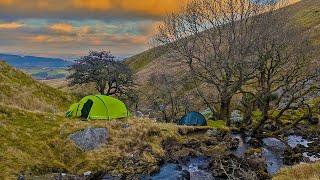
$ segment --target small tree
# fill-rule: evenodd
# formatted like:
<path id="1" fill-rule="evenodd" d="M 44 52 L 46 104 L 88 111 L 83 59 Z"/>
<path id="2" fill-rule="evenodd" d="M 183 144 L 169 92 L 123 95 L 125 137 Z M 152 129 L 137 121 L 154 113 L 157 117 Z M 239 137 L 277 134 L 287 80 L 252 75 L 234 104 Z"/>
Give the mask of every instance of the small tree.
<path id="1" fill-rule="evenodd" d="M 127 93 L 129 88 L 133 86 L 133 76 L 131 71 L 128 66 L 121 63 L 122 62 L 115 61 L 115 57 L 109 52 L 103 51 L 98 52 L 96 51 L 92 51 L 87 55 L 82 57 L 75 61 L 75 63 L 68 70 L 72 73 L 66 78 L 70 80 L 69 83 L 70 86 L 87 84 L 94 83 L 96 89 L 100 94 L 107 95 L 115 95 L 119 96 Z"/>
<path id="2" fill-rule="evenodd" d="M 183 97 L 183 93 L 179 92 L 182 90 L 177 87 L 177 85 L 182 83 L 178 80 L 174 79 L 172 76 L 165 74 L 152 74 L 148 82 L 148 85 L 150 89 L 146 94 L 152 103 L 150 105 L 152 109 L 162 113 L 162 119 L 166 122 L 175 122 L 183 114 L 191 108 L 191 106 L 187 99 Z"/>

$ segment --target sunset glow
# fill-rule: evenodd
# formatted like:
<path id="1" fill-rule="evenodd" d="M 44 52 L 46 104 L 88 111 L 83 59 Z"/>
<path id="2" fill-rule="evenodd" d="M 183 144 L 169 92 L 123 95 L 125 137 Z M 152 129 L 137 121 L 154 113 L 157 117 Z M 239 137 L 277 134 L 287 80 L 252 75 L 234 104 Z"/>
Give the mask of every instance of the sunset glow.
<path id="1" fill-rule="evenodd" d="M 190 0 L 86 0 L 0 0 L 0 45 L 1 53 L 39 55 L 53 57 L 59 57 L 71 59 L 81 56 L 90 50 L 110 50 L 117 56 L 121 58 L 136 54 L 150 48 L 149 40 L 154 33 L 157 26 L 166 14 L 177 11 L 180 7 L 186 4 Z"/>

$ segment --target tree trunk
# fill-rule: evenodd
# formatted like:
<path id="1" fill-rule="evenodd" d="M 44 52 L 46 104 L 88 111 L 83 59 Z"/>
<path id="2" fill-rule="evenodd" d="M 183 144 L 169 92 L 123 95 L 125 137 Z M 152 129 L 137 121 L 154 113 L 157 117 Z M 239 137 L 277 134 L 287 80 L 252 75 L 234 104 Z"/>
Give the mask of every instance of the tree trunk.
<path id="1" fill-rule="evenodd" d="M 247 125 L 247 126 L 252 124 L 252 113 L 253 109 L 250 104 L 248 107 L 244 107 L 246 108 L 244 112 L 244 115 L 245 125 Z"/>
<path id="2" fill-rule="evenodd" d="M 106 83 L 104 82 L 99 82 L 96 84 L 96 88 L 98 92 L 102 95 L 105 95 Z"/>
<path id="3" fill-rule="evenodd" d="M 223 121 L 227 122 L 228 125 L 230 125 L 229 115 L 230 113 L 230 108 L 231 98 L 227 98 L 223 97 L 222 99 L 221 97 L 220 108 L 219 119 L 221 120 L 225 120 Z"/>
<path id="4" fill-rule="evenodd" d="M 111 91 L 112 89 L 109 85 L 106 95 L 109 96 L 111 95 Z"/>
<path id="5" fill-rule="evenodd" d="M 170 101 L 171 105 L 171 122 L 173 122 L 173 119 L 174 121 L 176 115 L 175 114 L 175 106 L 174 99 L 171 92 L 169 92 Z"/>
<path id="6" fill-rule="evenodd" d="M 169 123 L 168 117 L 165 111 L 162 111 L 164 117 L 165 123 Z"/>
<path id="7" fill-rule="evenodd" d="M 260 110 L 262 111 L 262 118 L 259 122 L 257 126 L 254 128 L 253 132 L 253 136 L 259 136 L 260 134 L 261 129 L 265 124 L 269 118 L 269 113 L 268 115 L 270 108 L 270 96 L 268 95 L 266 95 L 264 99 L 265 99 L 264 102 L 263 102 Z"/>
<path id="8" fill-rule="evenodd" d="M 203 92 L 202 94 L 198 88 L 198 86 L 196 86 L 196 91 L 198 95 L 199 96 L 200 96 L 206 105 L 210 110 L 212 113 L 213 120 L 214 118 L 216 121 L 217 117 L 217 114 L 215 109 L 211 106 L 209 102 L 205 97 L 203 94 Z"/>
<path id="9" fill-rule="evenodd" d="M 192 73 L 191 77 L 192 77 L 193 82 L 195 85 L 197 95 L 202 98 L 202 99 L 206 105 L 210 110 L 212 113 L 213 119 L 217 119 L 218 118 L 216 110 L 214 108 L 206 98 L 199 88 L 199 87 L 195 78 L 196 77 L 195 72 L 191 63 L 188 64 L 190 69 Z M 190 62 L 192 62 L 192 59 L 190 59 Z"/>

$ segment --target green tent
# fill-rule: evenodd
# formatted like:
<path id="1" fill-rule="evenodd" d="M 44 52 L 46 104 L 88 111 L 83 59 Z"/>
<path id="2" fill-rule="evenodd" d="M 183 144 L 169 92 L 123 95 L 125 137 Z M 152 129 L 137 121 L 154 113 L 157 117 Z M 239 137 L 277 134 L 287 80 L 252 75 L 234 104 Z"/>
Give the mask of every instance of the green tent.
<path id="1" fill-rule="evenodd" d="M 97 120 L 95 119 L 104 120 L 108 120 L 115 119 L 124 118 L 129 116 L 129 112 L 125 104 L 121 101 L 112 97 L 103 95 L 90 95 L 92 96 L 87 96 L 82 99 L 79 103 L 72 104 L 66 114 L 67 117 L 80 117 L 88 119 Z"/>

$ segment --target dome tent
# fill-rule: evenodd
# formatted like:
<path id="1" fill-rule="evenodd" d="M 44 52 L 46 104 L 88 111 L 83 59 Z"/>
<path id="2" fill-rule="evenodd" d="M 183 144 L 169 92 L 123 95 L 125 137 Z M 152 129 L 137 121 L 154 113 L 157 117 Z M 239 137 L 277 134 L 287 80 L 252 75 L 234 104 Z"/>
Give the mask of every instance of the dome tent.
<path id="1" fill-rule="evenodd" d="M 129 112 L 125 104 L 121 101 L 115 98 L 109 96 L 101 95 L 90 95 L 92 96 L 87 96 L 82 99 L 79 103 L 72 104 L 66 114 L 67 117 L 80 117 L 93 120 L 108 120 L 115 119 L 124 118 L 129 116 Z"/>
<path id="2" fill-rule="evenodd" d="M 207 122 L 205 118 L 201 113 L 197 112 L 190 112 L 188 113 L 179 120 L 178 124 L 180 125 L 197 126 L 206 126 L 207 124 Z"/>

